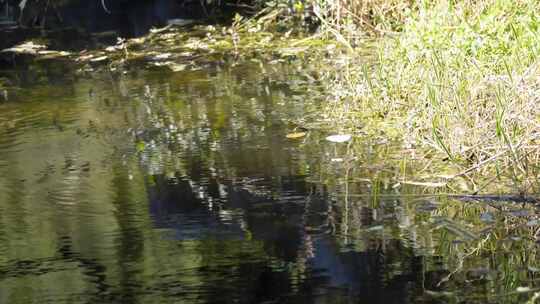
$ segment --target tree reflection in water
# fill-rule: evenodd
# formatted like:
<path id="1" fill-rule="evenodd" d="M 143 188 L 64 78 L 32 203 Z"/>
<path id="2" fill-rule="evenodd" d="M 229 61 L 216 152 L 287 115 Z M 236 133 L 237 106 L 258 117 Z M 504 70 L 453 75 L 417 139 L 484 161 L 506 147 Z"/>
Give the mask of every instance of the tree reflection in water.
<path id="1" fill-rule="evenodd" d="M 497 302 L 506 293 L 536 280 L 534 271 L 536 247 L 530 238 L 490 240 L 492 230 L 502 237 L 532 229 L 506 213 L 504 220 L 517 223 L 512 231 L 478 220 L 488 207 L 479 205 L 462 208 L 463 203 L 418 194 L 414 188 L 395 188 L 393 183 L 403 172 L 388 164 L 401 153 L 396 147 L 365 141 L 349 145 L 324 142 L 325 133 L 312 128 L 309 120 L 321 95 L 294 66 L 247 63 L 235 65 L 215 64 L 201 70 L 178 73 L 143 71 L 85 79 L 64 79 L 65 70 L 44 64 L 25 71 L 16 71 L 22 89 L 12 102 L 0 104 L 0 242 L 0 303 L 52 302 L 98 303 L 402 303 Z M 285 136 L 299 126 L 310 128 L 307 137 L 295 141 Z M 526 293 L 503 297 L 511 304 L 528 298 Z M 532 221 L 532 209 L 518 211 Z M 507 252 L 520 253 L 520 259 L 513 259 Z M 506 282 L 504 291 L 492 288 Z M 501 221 L 500 215 L 493 213 L 493 222 Z M 499 246 L 495 253 L 484 249 Z"/>

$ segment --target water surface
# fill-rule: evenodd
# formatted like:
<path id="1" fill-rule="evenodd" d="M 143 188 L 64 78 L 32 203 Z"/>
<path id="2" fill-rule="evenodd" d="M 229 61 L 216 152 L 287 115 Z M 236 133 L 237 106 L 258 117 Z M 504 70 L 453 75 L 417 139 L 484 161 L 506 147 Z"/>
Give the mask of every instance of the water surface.
<path id="1" fill-rule="evenodd" d="M 126 72 L 74 73 L 66 65 L 42 64 L 3 73 L 19 86 L 0 107 L 0 303 L 503 303 L 517 303 L 529 299 L 531 292 L 515 293 L 518 287 L 534 288 L 538 281 L 535 240 L 523 236 L 538 225 L 531 211 L 515 205 L 511 219 L 526 218 L 530 226 L 515 226 L 507 238 L 489 244 L 499 248 L 499 255 L 474 250 L 475 244 L 484 244 L 505 214 L 456 202 L 452 206 L 468 206 L 472 220 L 463 218 L 439 198 L 427 197 L 417 190 L 398 188 L 393 181 L 404 169 L 385 167 L 388 158 L 399 157 L 400 151 L 389 153 L 389 145 L 377 141 L 342 145 L 323 140 L 330 133 L 314 128 L 321 92 L 317 82 L 301 64 L 248 62 L 236 63 L 219 62 L 199 69 L 177 73 L 148 69 L 133 69 Z M 308 129 L 306 137 L 288 140 L 287 134 Z"/>

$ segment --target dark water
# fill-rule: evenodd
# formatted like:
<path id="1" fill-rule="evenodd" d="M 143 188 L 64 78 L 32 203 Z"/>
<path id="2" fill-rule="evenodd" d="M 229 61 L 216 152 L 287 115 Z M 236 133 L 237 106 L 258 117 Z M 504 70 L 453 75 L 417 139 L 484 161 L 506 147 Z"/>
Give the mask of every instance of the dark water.
<path id="1" fill-rule="evenodd" d="M 247 62 L 238 64 L 214 64 L 198 70 L 178 73 L 137 69 L 124 73 L 101 73 L 79 76 L 53 64 L 4 73 L 20 86 L 0 106 L 0 303 L 507 303 L 522 303 L 530 298 L 538 282 L 537 247 L 526 231 L 535 230 L 534 212 L 519 205 L 503 214 L 474 205 L 463 211 L 464 203 L 428 198 L 412 188 L 398 190 L 392 180 L 406 169 L 384 166 L 400 152 L 390 153 L 387 145 L 378 142 L 332 143 L 323 140 L 328 133 L 314 129 L 321 92 L 306 66 Z M 285 138 L 288 133 L 298 131 L 300 126 L 310 129 L 306 137 L 294 140 Z M 497 223 L 507 219 L 512 211 L 512 229 L 499 229 Z M 528 226 L 516 222 L 523 217 Z"/>

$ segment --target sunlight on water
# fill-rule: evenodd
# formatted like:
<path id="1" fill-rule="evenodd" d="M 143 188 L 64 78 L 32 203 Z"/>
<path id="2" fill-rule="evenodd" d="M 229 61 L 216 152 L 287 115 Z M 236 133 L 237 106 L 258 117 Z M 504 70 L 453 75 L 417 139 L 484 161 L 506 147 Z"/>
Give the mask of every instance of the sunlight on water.
<path id="1" fill-rule="evenodd" d="M 284 64 L 266 66 L 263 71 L 258 64 L 244 63 L 176 73 L 135 70 L 122 75 L 99 73 L 91 78 L 55 75 L 42 79 L 23 81 L 15 98 L 0 105 L 0 303 L 172 303 L 480 303 L 523 300 L 518 294 L 504 296 L 492 288 L 507 279 L 508 291 L 537 281 L 535 263 L 536 244 L 519 230 L 536 228 L 533 213 L 511 215 L 529 219 L 530 226 L 514 226 L 514 237 L 489 246 L 503 246 L 503 253 L 521 252 L 515 261 L 504 254 L 489 256 L 482 251 L 471 251 L 472 243 L 484 240 L 485 245 L 500 216 L 471 206 L 469 218 L 459 218 L 457 210 L 464 204 L 415 193 L 414 187 L 398 192 L 391 181 L 400 170 L 383 166 L 386 157 L 397 157 L 385 146 L 368 142 L 353 145 L 325 141 L 326 131 L 311 128 L 309 118 L 315 113 L 321 96 L 294 67 Z M 301 127 L 309 131 L 306 135 L 286 137 Z"/>

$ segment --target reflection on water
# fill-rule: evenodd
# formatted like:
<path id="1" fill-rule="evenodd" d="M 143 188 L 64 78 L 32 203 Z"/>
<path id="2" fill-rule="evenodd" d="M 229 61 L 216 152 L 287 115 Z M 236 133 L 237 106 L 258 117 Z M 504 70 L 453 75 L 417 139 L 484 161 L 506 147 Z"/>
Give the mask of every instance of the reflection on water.
<path id="1" fill-rule="evenodd" d="M 316 82 L 286 64 L 264 65 L 252 62 L 236 65 L 218 65 L 200 70 L 173 74 L 160 71 L 135 71 L 76 79 L 52 68 L 30 72 L 13 71 L 22 88 L 11 101 L 0 104 L 0 303 L 417 303 L 482 303 L 519 302 L 529 298 L 527 293 L 501 294 L 501 290 L 537 284 L 534 240 L 521 239 L 491 244 L 501 247 L 501 254 L 488 256 L 465 245 L 489 237 L 499 216 L 471 207 L 476 227 L 468 226 L 443 202 L 396 190 L 389 181 L 403 169 L 383 167 L 391 155 L 383 144 L 369 142 L 353 145 L 329 143 L 314 129 L 303 139 L 286 139 L 286 135 L 301 126 L 308 126 L 319 101 Z M 520 257 L 509 258 L 517 249 Z"/>

